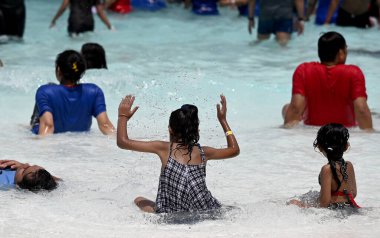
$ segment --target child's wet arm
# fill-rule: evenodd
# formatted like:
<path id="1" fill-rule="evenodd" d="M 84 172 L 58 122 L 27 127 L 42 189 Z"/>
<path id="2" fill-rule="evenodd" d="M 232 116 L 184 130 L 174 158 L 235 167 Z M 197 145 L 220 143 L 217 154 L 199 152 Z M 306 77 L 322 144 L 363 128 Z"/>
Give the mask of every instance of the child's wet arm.
<path id="1" fill-rule="evenodd" d="M 128 149 L 128 144 L 129 140 L 127 128 L 127 124 L 128 118 L 123 116 L 119 116 L 118 118 L 117 131 L 117 146 L 120 148 L 124 149 Z"/>
<path id="2" fill-rule="evenodd" d="M 221 120 L 220 123 L 223 129 L 224 133 L 226 137 L 227 143 L 227 148 L 229 152 L 230 150 L 231 156 L 229 157 L 233 157 L 239 155 L 240 151 L 240 149 L 236 138 L 227 121 L 228 120 Z"/>
<path id="3" fill-rule="evenodd" d="M 127 118 L 123 116 L 119 116 L 117 128 L 117 144 L 119 148 L 136 151 L 149 153 L 160 154 L 167 149 L 167 143 L 166 143 L 162 141 L 142 141 L 130 139 L 128 135 L 127 126 L 128 119 Z"/>
<path id="4" fill-rule="evenodd" d="M 238 143 L 234 134 L 229 126 L 227 121 L 225 120 L 220 120 L 220 123 L 223 129 L 227 142 L 227 148 L 217 149 L 218 148 L 209 147 L 205 146 L 204 149 L 205 154 L 208 160 L 217 159 L 224 159 L 236 157 L 240 153 L 240 149 Z"/>
<path id="5" fill-rule="evenodd" d="M 321 187 L 319 201 L 319 206 L 322 207 L 328 207 L 330 203 L 331 199 L 331 185 L 332 177 L 331 170 L 329 166 L 323 166 L 321 172 Z"/>

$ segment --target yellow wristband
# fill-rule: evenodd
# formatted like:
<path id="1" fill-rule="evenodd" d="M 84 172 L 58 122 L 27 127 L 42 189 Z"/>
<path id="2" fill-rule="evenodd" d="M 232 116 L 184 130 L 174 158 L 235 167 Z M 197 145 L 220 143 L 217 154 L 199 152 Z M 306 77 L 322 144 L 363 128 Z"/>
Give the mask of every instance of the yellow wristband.
<path id="1" fill-rule="evenodd" d="M 233 135 L 233 132 L 230 130 L 226 132 L 225 133 L 226 136 Z"/>

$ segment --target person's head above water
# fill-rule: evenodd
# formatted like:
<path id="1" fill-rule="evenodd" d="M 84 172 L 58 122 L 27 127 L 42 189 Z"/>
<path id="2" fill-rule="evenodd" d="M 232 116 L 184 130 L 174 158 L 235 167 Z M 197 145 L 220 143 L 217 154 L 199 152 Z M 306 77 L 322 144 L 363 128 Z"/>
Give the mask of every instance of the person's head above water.
<path id="1" fill-rule="evenodd" d="M 326 63 L 343 64 L 345 63 L 347 55 L 347 47 L 346 42 L 344 38 L 340 33 L 334 32 L 326 32 L 328 33 L 325 33 L 319 38 L 318 43 L 318 55 L 322 63 Z"/>
<path id="2" fill-rule="evenodd" d="M 86 65 L 84 60 L 80 53 L 76 51 L 72 50 L 66 50 L 59 54 L 58 55 L 56 59 L 56 75 L 58 80 L 62 84 L 77 84 L 84 74 L 86 69 Z"/>
<path id="3" fill-rule="evenodd" d="M 103 68 L 107 69 L 106 56 L 105 50 L 104 49 L 100 44 L 94 43 L 86 43 L 84 44 L 83 44 L 81 49 L 81 53 L 85 60 L 86 61 L 87 69 L 92 69 L 94 68 L 99 69 Z"/>
<path id="4" fill-rule="evenodd" d="M 199 127 L 198 110 L 196 106 L 188 104 L 185 104 L 180 108 L 176 110 L 171 113 L 169 121 L 170 141 L 176 143 L 177 143 L 181 146 L 187 146 L 189 149 L 196 144 L 199 140 Z"/>
<path id="5" fill-rule="evenodd" d="M 29 166 L 18 169 L 16 173 L 15 180 L 16 184 L 21 188 L 23 189 L 27 189 L 34 192 L 42 190 L 47 190 L 49 191 L 54 189 L 57 187 L 57 183 L 54 178 L 50 173 L 40 166 L 35 165 L 33 166 Z"/>
<path id="6" fill-rule="evenodd" d="M 343 126 L 344 125 L 334 123 L 330 123 L 320 128 L 317 134 L 317 138 L 315 140 L 313 144 L 314 148 L 318 148 L 321 152 L 325 154 L 329 161 L 338 161 L 342 159 L 344 153 L 347 149 L 349 145 L 348 138 L 349 140 L 349 134 L 348 129 Z"/>

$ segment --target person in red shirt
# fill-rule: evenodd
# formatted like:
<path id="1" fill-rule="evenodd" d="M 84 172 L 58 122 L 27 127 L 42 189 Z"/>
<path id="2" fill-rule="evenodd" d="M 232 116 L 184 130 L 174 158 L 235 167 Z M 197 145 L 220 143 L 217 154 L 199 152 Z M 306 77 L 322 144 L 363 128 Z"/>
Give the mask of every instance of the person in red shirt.
<path id="1" fill-rule="evenodd" d="M 292 127 L 302 120 L 307 125 L 321 126 L 330 123 L 340 123 L 347 127 L 359 126 L 360 129 L 373 131 L 371 113 L 367 104 L 367 97 L 364 76 L 360 68 L 354 65 L 346 65 L 347 49 L 346 41 L 342 35 L 336 32 L 327 32 L 321 36 L 318 42 L 318 53 L 321 63 L 315 62 L 303 63 L 297 67 L 294 73 L 293 78 L 292 98 L 290 104 L 285 105 L 283 109 L 284 123 L 285 128 Z"/>

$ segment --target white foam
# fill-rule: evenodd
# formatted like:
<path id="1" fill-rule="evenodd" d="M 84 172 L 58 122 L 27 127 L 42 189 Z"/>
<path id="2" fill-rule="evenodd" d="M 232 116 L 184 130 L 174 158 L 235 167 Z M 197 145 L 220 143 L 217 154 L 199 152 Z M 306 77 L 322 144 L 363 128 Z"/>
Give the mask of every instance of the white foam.
<path id="1" fill-rule="evenodd" d="M 380 134 L 364 134 L 357 129 L 351 130 L 351 148 L 344 159 L 354 162 L 358 187 L 357 203 L 366 208 L 359 214 L 343 217 L 325 209 L 302 209 L 284 204 L 289 198 L 319 189 L 317 177 L 321 167 L 327 161 L 313 150 L 312 144 L 318 128 L 300 126 L 292 130 L 281 129 L 281 107 L 290 100 L 292 75 L 296 66 L 303 61 L 317 60 L 316 43 L 320 33 L 327 30 L 307 22 L 305 36 L 294 37 L 286 49 L 279 48 L 272 40 L 256 46 L 248 45 L 256 37 L 246 34 L 246 18 L 236 18 L 236 13 L 223 8 L 219 17 L 201 18 L 176 7 L 155 13 L 137 12 L 127 16 L 109 15 L 118 32 L 109 32 L 97 18 L 95 33 L 72 39 L 66 36 L 67 13 L 61 17 L 54 30 L 48 30 L 51 14 L 59 7 L 57 2 L 36 1 L 27 1 L 28 13 L 24 43 L 1 45 L 1 58 L 6 66 L 0 69 L 0 142 L 1 146 L 0 159 L 13 159 L 41 165 L 64 180 L 58 190 L 45 194 L 36 194 L 15 190 L 0 193 L 0 237 L 230 237 L 379 237 L 380 231 L 379 153 Z M 102 136 L 95 125 L 90 133 L 79 134 L 71 133 L 51 136 L 42 140 L 36 139 L 26 129 L 34 104 L 34 93 L 39 85 L 55 80 L 54 61 L 57 53 L 69 48 L 78 49 L 86 41 L 98 42 L 106 48 L 109 71 L 88 71 L 82 81 L 96 83 L 104 89 L 109 116 L 116 126 L 118 104 L 122 96 L 133 93 L 140 108 L 131 121 L 129 133 L 132 138 L 149 139 L 168 139 L 167 125 L 170 112 L 185 103 L 193 103 L 199 106 L 201 137 L 201 144 L 219 147 L 225 144 L 225 138 L 216 118 L 215 104 L 219 101 L 219 93 L 225 93 L 228 101 L 228 120 L 241 145 L 241 154 L 238 158 L 222 161 L 209 161 L 207 169 L 208 188 L 224 205 L 237 207 L 217 218 L 178 224 L 162 223 L 159 217 L 142 213 L 133 205 L 133 198 L 142 195 L 154 200 L 157 190 L 160 162 L 156 156 L 126 151 L 117 148 L 115 139 Z M 366 77 L 370 108 L 375 112 L 380 112 L 378 74 L 379 59 L 366 55 L 348 55 L 348 62 L 362 67 Z M 332 27 L 328 29 L 343 32 L 350 48 L 380 49 L 377 30 L 366 30 Z M 379 115 L 373 117 L 375 128 L 380 128 Z"/>

